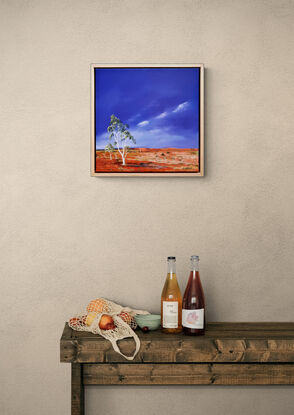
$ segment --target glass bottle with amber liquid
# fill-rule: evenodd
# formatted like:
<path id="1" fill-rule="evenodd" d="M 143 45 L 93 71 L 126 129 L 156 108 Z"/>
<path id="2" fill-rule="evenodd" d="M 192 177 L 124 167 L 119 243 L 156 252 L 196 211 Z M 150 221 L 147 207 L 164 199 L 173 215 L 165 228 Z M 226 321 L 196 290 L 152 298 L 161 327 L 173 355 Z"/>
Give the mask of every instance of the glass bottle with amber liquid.
<path id="1" fill-rule="evenodd" d="M 164 287 L 162 292 L 161 299 L 161 321 L 162 331 L 165 333 L 178 333 L 182 331 L 182 327 L 181 323 L 182 319 L 182 297 L 179 286 L 177 281 L 176 272 L 176 257 L 168 257 L 167 260 L 168 264 L 167 275 Z"/>
<path id="2" fill-rule="evenodd" d="M 199 270 L 199 257 L 194 254 L 191 258 L 191 269 L 189 278 L 185 292 L 183 298 L 182 321 L 183 330 L 185 334 L 190 335 L 203 335 L 205 332 L 205 301 L 204 294 L 202 286 L 200 279 Z"/>

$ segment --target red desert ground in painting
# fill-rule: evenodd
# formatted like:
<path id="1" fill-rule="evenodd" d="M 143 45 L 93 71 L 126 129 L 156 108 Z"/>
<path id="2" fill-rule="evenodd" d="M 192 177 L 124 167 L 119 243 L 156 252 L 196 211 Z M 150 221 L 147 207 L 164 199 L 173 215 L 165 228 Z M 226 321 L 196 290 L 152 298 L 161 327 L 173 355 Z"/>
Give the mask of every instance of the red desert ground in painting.
<path id="1" fill-rule="evenodd" d="M 150 173 L 160 173 L 158 172 L 167 173 L 199 173 L 199 153 L 197 149 L 188 149 L 166 148 L 159 149 L 145 148 L 134 148 L 129 150 L 126 159 L 126 164 L 123 166 L 121 157 L 118 151 L 114 151 L 110 154 L 104 150 L 96 150 L 96 173 L 122 173 L 126 172 L 131 173 L 139 173 L 143 172 Z"/>

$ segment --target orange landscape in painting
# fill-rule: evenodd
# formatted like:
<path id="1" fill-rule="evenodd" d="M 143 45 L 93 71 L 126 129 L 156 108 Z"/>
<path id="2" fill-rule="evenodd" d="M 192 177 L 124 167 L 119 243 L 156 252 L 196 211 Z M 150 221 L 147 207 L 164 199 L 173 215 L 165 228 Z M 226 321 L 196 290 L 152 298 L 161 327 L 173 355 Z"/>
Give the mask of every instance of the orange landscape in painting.
<path id="1" fill-rule="evenodd" d="M 199 154 L 198 149 L 188 149 L 166 148 L 157 149 L 147 148 L 134 148 L 129 150 L 126 159 L 126 164 L 123 165 L 121 156 L 117 150 L 112 152 L 112 155 L 104 150 L 96 150 L 96 172 L 99 173 L 154 173 L 199 173 Z"/>

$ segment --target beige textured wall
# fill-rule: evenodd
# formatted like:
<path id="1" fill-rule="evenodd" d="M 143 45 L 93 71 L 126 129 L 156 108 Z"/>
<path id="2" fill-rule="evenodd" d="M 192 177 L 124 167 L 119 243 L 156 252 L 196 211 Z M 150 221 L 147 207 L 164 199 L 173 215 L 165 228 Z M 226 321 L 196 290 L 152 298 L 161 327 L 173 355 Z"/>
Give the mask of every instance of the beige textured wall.
<path id="1" fill-rule="evenodd" d="M 189 254 L 198 253 L 201 259 L 201 273 L 207 297 L 208 319 L 216 321 L 293 320 L 293 185 L 294 1 L 144 0 L 23 1 L 0 0 L 1 57 L 0 74 L 1 182 L 1 311 L 1 341 L 0 412 L 4 415 L 28 414 L 32 415 L 69 414 L 70 366 L 59 364 L 59 340 L 65 320 L 92 298 L 101 295 L 135 306 L 158 312 L 168 253 L 178 256 L 178 274 L 183 288 L 187 277 Z M 203 179 L 173 178 L 91 178 L 89 174 L 89 142 L 90 128 L 89 95 L 89 66 L 91 62 L 127 63 L 156 62 L 169 63 L 204 62 L 206 67 L 206 175 Z M 86 393 L 88 414 L 190 414 L 196 409 L 206 414 L 293 414 L 293 389 L 285 387 L 248 388 L 242 387 L 162 387 L 154 388 L 120 387 L 106 389 L 89 388 Z"/>

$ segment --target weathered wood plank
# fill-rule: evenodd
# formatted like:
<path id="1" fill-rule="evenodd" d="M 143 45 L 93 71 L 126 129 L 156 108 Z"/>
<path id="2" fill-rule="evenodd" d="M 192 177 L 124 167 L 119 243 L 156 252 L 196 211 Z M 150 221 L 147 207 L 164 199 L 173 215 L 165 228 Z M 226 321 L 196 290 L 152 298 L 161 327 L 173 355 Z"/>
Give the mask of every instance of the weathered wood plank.
<path id="1" fill-rule="evenodd" d="M 68 340 L 64 339 L 60 339 L 60 361 L 63 362 L 67 362 L 71 363 L 72 362 L 76 362 L 77 358 L 77 353 L 78 341 L 69 339 Z"/>
<path id="2" fill-rule="evenodd" d="M 182 385 L 251 385 L 285 385 L 294 384 L 294 364 L 84 364 L 83 379 L 85 385 L 154 385 L 165 384 L 169 385 L 173 384 Z"/>
<path id="3" fill-rule="evenodd" d="M 294 342 L 290 342 L 286 340 L 270 340 L 266 341 L 242 340 L 218 339 L 214 340 L 202 338 L 195 340 L 189 339 L 189 341 L 179 342 L 172 341 L 168 344 L 154 341 L 152 342 L 141 342 L 141 349 L 133 362 L 143 362 L 147 363 L 152 362 L 174 362 L 181 363 L 188 362 L 192 363 L 209 362 L 279 362 L 294 362 Z M 75 361 L 80 362 L 102 362 L 106 363 L 117 362 L 125 362 L 125 359 L 116 353 L 112 348 L 111 344 L 101 344 L 94 342 L 83 341 L 80 341 L 76 349 Z M 134 345 L 131 341 L 125 340 L 121 342 L 121 349 L 124 354 L 131 355 L 134 349 Z"/>
<path id="4" fill-rule="evenodd" d="M 70 339 L 75 335 L 75 331 L 70 328 L 68 324 L 69 323 L 66 323 L 62 334 L 61 340 L 66 339 Z"/>
<path id="5" fill-rule="evenodd" d="M 214 362 L 218 363 L 259 362 L 280 362 L 289 363 L 294 362 L 294 323 L 269 323 L 265 326 L 270 330 L 260 329 L 266 323 L 210 323 L 205 336 L 196 337 L 184 336 L 183 334 L 173 335 L 164 334 L 158 331 L 145 334 L 138 331 L 141 342 L 141 349 L 133 362 L 153 363 L 151 362 L 165 363 L 169 362 L 188 363 Z M 60 350 L 62 362 L 93 363 L 125 362 L 124 358 L 116 353 L 109 342 L 100 336 L 91 333 L 77 332 L 66 327 L 61 340 Z M 130 339 L 125 339 L 120 342 L 122 353 L 132 355 L 134 348 L 134 341 Z M 223 331 L 215 330 L 214 326 L 223 327 Z M 240 326 L 246 326 L 244 330 L 240 330 Z M 235 332 L 231 326 L 237 327 Z M 249 330 L 250 325 L 255 329 Z M 281 330 L 280 325 L 286 328 Z M 288 329 L 293 326 L 293 331 Z"/>
<path id="6" fill-rule="evenodd" d="M 206 332 L 205 336 L 209 338 L 221 337 L 230 337 L 232 338 L 245 337 L 250 333 L 250 338 L 262 338 L 270 336 L 273 338 L 281 336 L 281 332 L 283 332 L 283 337 L 294 338 L 294 323 L 290 322 L 270 323 L 271 322 L 261 323 L 207 323 Z M 162 341 L 166 341 L 169 342 L 171 335 L 162 333 L 160 330 L 151 332 L 147 334 L 143 334 L 139 329 L 136 333 L 142 338 L 147 336 L 153 339 L 160 337 Z M 97 336 L 88 332 L 78 332 L 72 330 L 71 337 L 65 336 L 65 338 L 79 338 L 97 339 Z M 179 339 L 183 338 L 183 334 L 173 334 L 172 336 Z M 99 337 L 100 341 L 104 341 L 103 337 Z"/>
<path id="7" fill-rule="evenodd" d="M 77 363 L 72 363 L 71 386 L 71 415 L 84 415 L 84 395 L 83 374 L 82 376 L 83 369 L 82 365 Z"/>

